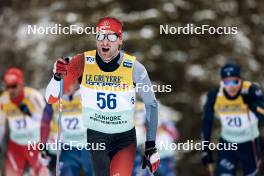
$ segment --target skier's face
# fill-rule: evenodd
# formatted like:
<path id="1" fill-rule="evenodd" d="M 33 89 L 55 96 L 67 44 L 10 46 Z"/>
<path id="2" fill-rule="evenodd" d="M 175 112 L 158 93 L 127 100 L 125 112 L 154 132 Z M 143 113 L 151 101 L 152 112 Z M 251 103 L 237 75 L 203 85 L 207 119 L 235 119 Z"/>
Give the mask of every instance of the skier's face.
<path id="1" fill-rule="evenodd" d="M 103 36 L 97 37 L 96 42 L 96 46 L 99 53 L 103 60 L 107 62 L 108 61 L 109 61 L 118 54 L 120 45 L 122 45 L 122 38 L 118 36 L 112 31 L 106 31 L 108 30 L 104 31 L 102 35 L 105 35 Z"/>
<path id="2" fill-rule="evenodd" d="M 12 99 L 17 98 L 20 94 L 21 90 L 23 89 L 23 85 L 17 84 L 13 84 L 15 85 L 6 85 L 6 89 L 9 94 L 10 98 Z"/>
<path id="3" fill-rule="evenodd" d="M 242 84 L 242 82 L 241 78 L 235 77 L 230 77 L 223 79 L 222 82 L 224 86 L 224 88 L 228 94 L 228 95 L 232 97 L 236 96 L 240 89 Z"/>

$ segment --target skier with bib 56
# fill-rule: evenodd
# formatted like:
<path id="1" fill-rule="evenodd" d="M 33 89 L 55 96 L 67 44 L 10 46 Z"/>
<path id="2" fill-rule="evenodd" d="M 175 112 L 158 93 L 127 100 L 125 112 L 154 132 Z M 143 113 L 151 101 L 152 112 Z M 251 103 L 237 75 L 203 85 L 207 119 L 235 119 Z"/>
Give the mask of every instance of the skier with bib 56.
<path id="1" fill-rule="evenodd" d="M 135 156 L 136 146 L 136 135 L 133 120 L 135 108 L 136 90 L 134 86 L 138 84 L 140 87 L 147 86 L 151 88 L 151 83 L 146 70 L 144 66 L 136 60 L 136 57 L 125 53 L 119 50 L 122 44 L 122 23 L 116 18 L 105 17 L 100 19 L 96 26 L 98 30 L 96 36 L 96 50 L 87 51 L 83 53 L 73 56 L 69 63 L 65 60 L 60 58 L 55 61 L 53 71 L 54 75 L 47 87 L 46 92 L 46 100 L 50 103 L 54 103 L 58 100 L 60 89 L 60 80 L 64 77 L 71 77 L 72 81 L 80 80 L 80 90 L 82 105 L 82 116 L 84 125 L 87 129 L 87 143 L 105 143 L 105 150 L 91 150 L 91 158 L 95 175 L 117 175 L 124 176 L 131 175 Z M 145 144 L 145 153 L 143 157 L 143 168 L 149 167 L 150 171 L 154 173 L 157 169 L 160 161 L 158 153 L 155 145 L 158 116 L 157 109 L 157 102 L 154 93 L 149 89 L 146 91 L 139 87 L 138 92 L 142 99 L 146 107 L 147 131 L 147 140 Z"/>

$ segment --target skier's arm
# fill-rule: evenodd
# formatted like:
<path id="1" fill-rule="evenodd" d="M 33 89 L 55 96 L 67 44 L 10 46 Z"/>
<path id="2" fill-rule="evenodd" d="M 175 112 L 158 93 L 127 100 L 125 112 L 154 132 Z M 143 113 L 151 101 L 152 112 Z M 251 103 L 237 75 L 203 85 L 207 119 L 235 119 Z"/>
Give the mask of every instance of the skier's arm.
<path id="1" fill-rule="evenodd" d="M 211 137 L 211 133 L 214 120 L 214 103 L 215 99 L 211 92 L 210 91 L 207 95 L 207 99 L 205 104 L 203 108 L 203 112 L 202 127 L 202 140 L 205 141 L 210 141 Z"/>
<path id="2" fill-rule="evenodd" d="M 46 143 L 48 139 L 50 131 L 50 124 L 53 116 L 53 112 L 52 105 L 47 103 L 45 107 L 42 115 L 41 124 L 41 143 Z"/>
<path id="3" fill-rule="evenodd" d="M 138 87 L 138 92 L 143 101 L 145 105 L 146 111 L 146 117 L 147 135 L 146 137 L 147 141 L 155 141 L 156 139 L 156 135 L 158 120 L 158 104 L 153 91 L 152 93 L 152 88 L 151 90 L 152 85 L 146 70 L 144 66 L 137 61 L 135 63 L 133 74 L 133 78 L 134 84 L 135 82 Z M 149 88 L 150 89 L 148 91 L 143 91 L 145 90 L 141 88 L 145 86 Z"/>
<path id="4" fill-rule="evenodd" d="M 42 94 L 36 90 L 32 90 L 32 92 L 31 101 L 34 107 L 34 111 L 32 113 L 32 118 L 39 121 L 40 120 L 41 120 L 43 110 L 45 106 L 45 100 Z"/>
<path id="5" fill-rule="evenodd" d="M 77 54 L 79 55 L 75 55 L 70 61 L 66 67 L 67 71 L 66 69 L 66 73 L 65 79 L 73 80 L 71 81 L 74 82 L 80 78 L 82 76 L 84 64 L 84 55 L 82 54 Z M 46 89 L 46 93 L 45 95 L 46 101 L 50 104 L 55 103 L 58 99 L 60 91 L 60 78 L 53 76 Z M 54 72 L 56 72 L 56 62 L 54 65 Z"/>
<path id="6" fill-rule="evenodd" d="M 5 114 L 2 110 L 2 106 L 0 102 L 0 147 L 1 149 L 2 145 L 6 129 L 5 130 L 6 124 L 6 118 Z"/>
<path id="7" fill-rule="evenodd" d="M 138 62 L 136 60 L 133 73 L 133 80 L 138 86 L 139 95 L 140 95 L 145 105 L 146 113 L 146 122 L 147 132 L 146 137 L 147 141 L 145 143 L 145 150 L 142 163 L 142 169 L 144 169 L 148 166 L 151 172 L 154 173 L 157 169 L 160 163 L 160 158 L 156 148 L 155 139 L 156 141 L 156 135 L 158 120 L 158 104 L 154 93 L 151 88 L 152 86 L 146 70 L 144 66 Z M 144 86 L 149 88 L 148 91 L 142 89 Z"/>
<path id="8" fill-rule="evenodd" d="M 249 89 L 248 96 L 244 97 L 248 102 L 246 102 L 249 106 L 249 107 L 257 116 L 260 120 L 264 120 L 264 98 L 262 90 L 256 85 L 254 84 L 252 84 Z"/>
<path id="9" fill-rule="evenodd" d="M 211 134 L 214 120 L 214 115 L 215 117 L 214 110 L 214 105 L 216 98 L 218 90 L 219 89 L 215 89 L 207 94 L 207 98 L 206 102 L 204 106 L 203 112 L 202 127 L 202 141 L 205 141 L 210 142 L 211 138 Z M 213 162 L 212 159 L 211 153 L 209 149 L 210 148 L 204 147 L 203 156 L 202 156 L 204 165 L 205 164 L 208 164 L 212 162 Z"/>

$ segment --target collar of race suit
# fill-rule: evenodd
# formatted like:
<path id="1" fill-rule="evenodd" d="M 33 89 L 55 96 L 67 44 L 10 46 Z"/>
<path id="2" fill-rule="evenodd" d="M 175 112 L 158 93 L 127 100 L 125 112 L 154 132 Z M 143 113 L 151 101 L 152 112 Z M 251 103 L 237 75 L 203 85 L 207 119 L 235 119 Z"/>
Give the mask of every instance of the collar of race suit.
<path id="1" fill-rule="evenodd" d="M 119 67 L 119 63 L 118 62 L 120 58 L 120 51 L 115 58 L 114 58 L 109 62 L 104 62 L 103 60 L 98 53 L 97 51 L 96 53 L 96 61 L 100 69 L 105 72 L 110 72 L 114 71 Z"/>

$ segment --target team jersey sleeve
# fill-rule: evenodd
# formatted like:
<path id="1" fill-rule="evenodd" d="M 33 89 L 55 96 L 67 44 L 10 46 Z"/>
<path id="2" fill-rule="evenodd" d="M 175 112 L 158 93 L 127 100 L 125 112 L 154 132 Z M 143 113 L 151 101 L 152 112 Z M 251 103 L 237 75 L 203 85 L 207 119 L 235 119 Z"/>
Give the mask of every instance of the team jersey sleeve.
<path id="1" fill-rule="evenodd" d="M 42 115 L 41 124 L 41 143 L 46 143 L 48 139 L 50 131 L 50 125 L 53 115 L 53 110 L 52 105 L 47 103 L 45 107 Z"/>
<path id="2" fill-rule="evenodd" d="M 211 134 L 214 120 L 215 116 L 214 107 L 215 102 L 218 90 L 218 88 L 214 90 L 209 92 L 207 95 L 207 98 L 203 108 L 202 128 L 202 140 L 205 141 L 210 141 L 211 139 Z"/>
<path id="3" fill-rule="evenodd" d="M 154 92 L 150 89 L 152 85 L 147 72 L 145 68 L 142 64 L 137 61 L 136 60 L 133 72 L 133 80 L 135 84 L 136 84 L 138 88 L 137 89 L 139 94 L 142 99 L 144 104 L 145 104 L 146 114 L 146 122 L 147 132 L 146 137 L 147 141 L 154 141 L 156 140 L 156 136 L 158 121 L 158 105 Z M 147 87 L 149 88 L 147 91 L 142 87 Z"/>
<path id="4" fill-rule="evenodd" d="M 33 92 L 33 94 L 31 98 L 32 103 L 34 107 L 33 117 L 40 120 L 41 118 L 42 113 L 45 106 L 45 100 L 42 94 L 36 90 L 33 90 L 32 94 Z"/>
<path id="5" fill-rule="evenodd" d="M 256 115 L 260 120 L 264 120 L 264 99 L 263 92 L 256 84 L 252 84 L 249 89 L 248 94 L 244 95 L 243 96 L 245 103 L 247 103 L 249 107 Z"/>
<path id="6" fill-rule="evenodd" d="M 74 82 L 82 77 L 83 70 L 84 66 L 84 55 L 82 54 L 77 54 L 71 59 L 67 67 L 68 67 L 68 72 L 65 78 L 65 79 L 70 80 L 69 84 Z M 60 80 L 59 80 L 54 77 L 52 77 L 52 78 L 47 86 L 45 95 L 46 101 L 50 104 L 57 102 L 58 100 L 59 95 L 60 91 Z M 65 87 L 64 88 L 65 90 Z"/>
<path id="7" fill-rule="evenodd" d="M 5 127 L 6 129 L 5 123 L 6 125 L 6 118 L 5 114 L 2 109 L 3 109 L 3 107 L 0 101 L 0 147 L 2 145 L 3 139 L 5 135 L 5 129 L 6 131 Z"/>
<path id="8" fill-rule="evenodd" d="M 219 89 L 214 89 L 216 90 L 211 91 L 207 94 L 207 98 L 205 103 L 204 106 L 203 110 L 202 129 L 202 135 L 201 133 L 202 141 L 206 143 L 204 144 L 209 144 L 209 143 L 211 139 L 211 134 L 213 126 L 215 116 L 214 107 L 215 102 L 218 90 Z M 208 145 L 205 145 L 202 154 L 202 158 L 207 160 L 211 162 L 212 160 L 212 155 Z"/>

